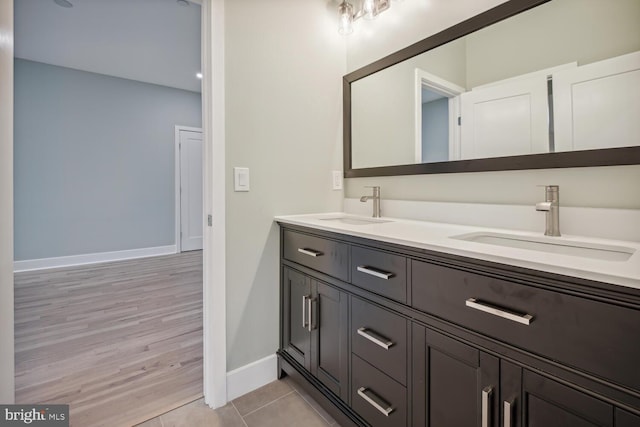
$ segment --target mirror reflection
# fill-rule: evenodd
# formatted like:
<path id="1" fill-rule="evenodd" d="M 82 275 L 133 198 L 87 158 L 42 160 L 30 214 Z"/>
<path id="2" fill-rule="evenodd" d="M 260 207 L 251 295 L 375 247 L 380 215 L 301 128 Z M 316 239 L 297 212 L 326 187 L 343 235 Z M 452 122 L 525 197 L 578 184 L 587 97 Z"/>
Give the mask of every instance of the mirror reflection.
<path id="1" fill-rule="evenodd" d="M 640 0 L 554 0 L 547 3 L 351 83 L 352 168 L 360 168 L 472 159 L 640 145 Z"/>

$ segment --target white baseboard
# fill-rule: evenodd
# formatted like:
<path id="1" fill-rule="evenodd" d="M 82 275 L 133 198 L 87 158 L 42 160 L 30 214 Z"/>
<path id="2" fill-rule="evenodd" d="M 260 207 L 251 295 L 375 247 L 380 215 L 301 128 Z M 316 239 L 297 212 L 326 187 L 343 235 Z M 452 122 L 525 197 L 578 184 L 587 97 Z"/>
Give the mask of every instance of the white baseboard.
<path id="1" fill-rule="evenodd" d="M 177 252 L 176 245 L 163 246 L 137 249 L 118 251 L 58 257 L 29 260 L 14 261 L 14 272 L 19 272 L 46 269 L 75 266 L 124 260 L 174 254 Z"/>
<path id="2" fill-rule="evenodd" d="M 277 379 L 277 356 L 274 354 L 231 371 L 227 372 L 227 400 L 230 401 L 259 388 Z"/>

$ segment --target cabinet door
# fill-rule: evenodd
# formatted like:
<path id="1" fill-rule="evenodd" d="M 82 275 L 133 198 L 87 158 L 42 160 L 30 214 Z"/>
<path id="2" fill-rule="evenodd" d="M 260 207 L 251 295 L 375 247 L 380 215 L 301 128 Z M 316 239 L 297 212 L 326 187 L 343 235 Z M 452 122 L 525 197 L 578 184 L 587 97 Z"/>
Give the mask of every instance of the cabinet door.
<path id="1" fill-rule="evenodd" d="M 615 417 L 615 427 L 636 427 L 640 426 L 640 416 L 634 415 L 628 412 L 618 408 L 616 408 Z"/>
<path id="2" fill-rule="evenodd" d="M 613 406 L 572 388 L 550 379 L 526 370 L 523 370 L 524 426 L 529 427 L 609 427 L 613 426 Z"/>
<path id="3" fill-rule="evenodd" d="M 500 400 L 499 404 L 501 415 L 501 421 L 500 426 L 505 427 L 522 427 L 522 373 L 523 369 L 519 366 L 504 360 L 500 360 Z"/>
<path id="4" fill-rule="evenodd" d="M 497 427 L 499 420 L 498 404 L 499 400 L 499 359 L 468 345 L 431 330 L 414 325 L 414 360 L 413 425 L 422 425 L 432 427 L 469 427 L 486 426 Z"/>
<path id="5" fill-rule="evenodd" d="M 285 267 L 283 270 L 283 290 L 282 313 L 283 317 L 282 346 L 293 358 L 308 370 L 311 370 L 311 326 L 309 326 L 310 307 L 312 295 L 311 290 L 311 280 L 306 276 L 299 272 Z"/>
<path id="6" fill-rule="evenodd" d="M 311 303 L 311 327 L 312 331 L 311 342 L 311 372 L 326 386 L 346 402 L 349 394 L 348 378 L 348 295 L 333 287 L 319 281 L 312 281 L 312 286 L 314 293 Z"/>

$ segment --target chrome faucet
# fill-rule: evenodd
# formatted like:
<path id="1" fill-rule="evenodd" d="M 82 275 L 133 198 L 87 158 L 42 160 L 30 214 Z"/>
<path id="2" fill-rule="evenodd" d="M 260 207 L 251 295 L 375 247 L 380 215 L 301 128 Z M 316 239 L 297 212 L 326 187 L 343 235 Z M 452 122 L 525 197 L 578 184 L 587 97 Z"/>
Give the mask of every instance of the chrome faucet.
<path id="1" fill-rule="evenodd" d="M 360 199 L 361 202 L 365 202 L 369 200 L 373 200 L 373 218 L 377 218 L 381 216 L 380 201 L 380 186 L 368 186 L 365 188 L 372 188 L 373 192 L 372 196 L 362 196 Z"/>
<path id="2" fill-rule="evenodd" d="M 559 186 L 555 185 L 547 185 L 545 188 L 545 202 L 536 203 L 536 211 L 544 211 L 546 216 L 546 220 L 545 235 L 550 236 L 561 236 L 559 224 Z"/>

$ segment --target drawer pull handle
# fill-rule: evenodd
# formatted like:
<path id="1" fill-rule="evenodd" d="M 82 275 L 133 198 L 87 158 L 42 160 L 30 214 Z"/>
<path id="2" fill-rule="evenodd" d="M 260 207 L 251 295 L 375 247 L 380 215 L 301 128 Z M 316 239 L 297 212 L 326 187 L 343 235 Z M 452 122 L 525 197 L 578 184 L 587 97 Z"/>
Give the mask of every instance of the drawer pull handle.
<path id="1" fill-rule="evenodd" d="M 370 267 L 366 266 L 358 266 L 357 271 L 377 277 L 385 280 L 389 280 L 390 278 L 394 276 L 394 274 L 389 272 L 387 272 Z"/>
<path id="2" fill-rule="evenodd" d="M 394 409 L 391 405 L 387 403 L 370 390 L 364 387 L 360 387 L 357 391 L 358 395 L 361 397 L 385 416 L 389 417 L 389 415 Z M 367 395 L 368 392 L 371 396 Z M 378 400 L 379 402 L 375 401 Z"/>
<path id="3" fill-rule="evenodd" d="M 317 251 L 312 249 L 302 248 L 298 248 L 298 252 L 309 256 L 314 257 L 322 256 L 324 254 L 320 251 Z"/>
<path id="4" fill-rule="evenodd" d="M 482 427 L 490 427 L 490 398 L 491 400 L 493 390 L 492 387 L 485 387 L 482 391 L 482 399 L 481 403 L 482 417 L 482 424 L 481 422 Z"/>
<path id="5" fill-rule="evenodd" d="M 468 307 L 504 318 L 513 321 L 523 324 L 528 325 L 532 323 L 534 316 L 527 314 L 521 314 L 504 310 L 504 309 L 489 305 L 485 303 L 481 303 L 477 300 L 473 298 L 466 299 L 465 305 Z"/>
<path id="6" fill-rule="evenodd" d="M 315 326 L 313 322 L 313 303 L 315 302 L 316 298 L 309 298 L 308 296 L 307 300 L 308 306 L 308 313 L 307 311 L 308 317 L 307 323 L 308 327 L 308 331 L 311 332 L 314 328 L 315 330 Z"/>
<path id="7" fill-rule="evenodd" d="M 503 427 L 512 427 L 512 406 L 514 402 L 512 402 L 505 400 L 503 403 L 503 411 L 504 415 L 503 417 L 504 421 L 503 423 Z"/>
<path id="8" fill-rule="evenodd" d="M 307 300 L 311 297 L 308 295 L 303 295 L 302 298 L 302 324 L 302 328 L 307 328 L 308 326 L 307 318 L 308 319 L 306 311 L 307 311 Z"/>
<path id="9" fill-rule="evenodd" d="M 357 329 L 357 333 L 372 342 L 386 350 L 388 350 L 394 343 L 390 340 L 364 327 L 362 327 Z"/>

